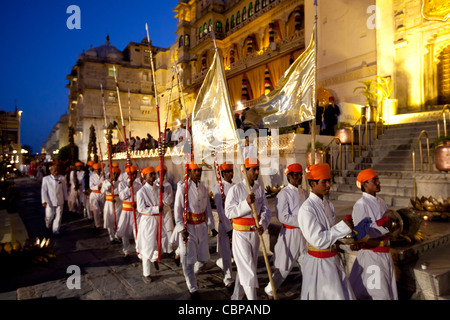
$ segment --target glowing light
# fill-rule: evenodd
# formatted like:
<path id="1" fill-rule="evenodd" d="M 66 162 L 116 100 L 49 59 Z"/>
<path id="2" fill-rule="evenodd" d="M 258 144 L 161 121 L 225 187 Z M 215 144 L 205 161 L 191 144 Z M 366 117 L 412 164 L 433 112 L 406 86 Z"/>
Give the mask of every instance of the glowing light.
<path id="1" fill-rule="evenodd" d="M 429 219 L 430 218 L 426 215 L 424 215 L 423 218 L 423 220 L 428 221 Z"/>

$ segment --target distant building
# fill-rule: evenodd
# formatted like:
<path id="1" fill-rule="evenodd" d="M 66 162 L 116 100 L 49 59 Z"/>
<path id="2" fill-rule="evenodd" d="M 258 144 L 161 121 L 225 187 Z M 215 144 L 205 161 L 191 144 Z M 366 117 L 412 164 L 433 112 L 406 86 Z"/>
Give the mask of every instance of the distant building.
<path id="1" fill-rule="evenodd" d="M 104 137 L 105 121 L 105 113 L 103 107 L 101 85 L 103 89 L 107 125 L 111 122 L 116 121 L 118 126 L 114 133 L 113 142 L 117 142 L 119 138 L 123 141 L 122 118 L 126 127 L 126 134 L 128 139 L 130 128 L 133 136 L 145 137 L 147 133 L 156 134 L 156 126 L 154 89 L 150 64 L 150 53 L 146 37 L 141 43 L 131 42 L 122 52 L 111 44 L 108 36 L 105 44 L 91 48 L 79 55 L 77 63 L 73 66 L 71 72 L 66 79 L 70 81 L 66 86 L 69 90 L 69 115 L 68 124 L 75 129 L 75 143 L 79 148 L 79 156 L 82 161 L 87 161 L 87 151 L 91 124 L 95 128 L 97 143 L 100 142 L 102 153 L 107 151 Z M 122 113 L 122 116 L 120 112 L 114 74 L 114 67 L 118 83 Z M 153 48 L 153 54 L 165 49 L 159 48 Z"/>
<path id="2" fill-rule="evenodd" d="M 0 137 L 1 141 L 0 142 L 1 146 L 0 153 L 3 160 L 7 156 L 12 162 L 17 163 L 21 162 L 21 154 L 22 149 L 20 139 L 20 135 L 21 117 L 22 111 L 17 110 L 17 106 L 15 111 L 6 111 L 0 110 L 0 127 L 1 133 Z"/>
<path id="3" fill-rule="evenodd" d="M 51 132 L 42 146 L 42 153 L 46 153 L 50 155 L 54 155 L 58 153 L 60 148 L 64 147 L 69 143 L 68 138 L 68 127 L 69 117 L 68 113 L 63 114 L 59 120 L 52 129 Z"/>

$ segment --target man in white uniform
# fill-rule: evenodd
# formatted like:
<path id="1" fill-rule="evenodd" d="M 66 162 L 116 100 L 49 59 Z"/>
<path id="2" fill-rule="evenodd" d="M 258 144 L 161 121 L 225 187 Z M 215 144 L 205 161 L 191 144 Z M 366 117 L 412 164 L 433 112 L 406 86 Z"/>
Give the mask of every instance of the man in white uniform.
<path id="1" fill-rule="evenodd" d="M 83 162 L 75 162 L 75 170 L 71 171 L 70 176 L 70 191 L 68 201 L 69 211 L 76 213 L 83 214 L 84 204 L 84 192 L 85 186 L 84 179 Z"/>
<path id="2" fill-rule="evenodd" d="M 282 224 L 278 239 L 274 248 L 273 263 L 275 270 L 272 277 L 275 289 L 278 289 L 288 276 L 293 267 L 295 262 L 300 263 L 303 258 L 306 251 L 305 241 L 299 228 L 298 221 L 298 213 L 301 206 L 308 196 L 306 192 L 301 188 L 303 169 L 300 164 L 295 163 L 288 166 L 284 172 L 288 180 L 288 185 L 278 193 L 276 201 L 276 214 L 278 219 Z M 269 300 L 273 299 L 272 287 L 270 283 L 265 287 L 265 291 L 268 296 Z"/>
<path id="3" fill-rule="evenodd" d="M 143 272 L 143 279 L 145 283 L 149 283 L 152 281 L 151 274 L 151 263 L 158 271 L 158 239 L 159 217 L 159 211 L 163 209 L 159 205 L 159 198 L 158 194 L 159 190 L 155 183 L 156 177 L 156 173 L 154 167 L 146 167 L 141 171 L 144 176 L 145 183 L 136 194 L 137 209 L 141 215 L 136 243 L 136 250 L 138 257 L 142 260 Z"/>
<path id="4" fill-rule="evenodd" d="M 119 197 L 119 190 L 118 192 L 119 183 L 118 179 L 121 172 L 119 168 L 113 166 L 112 170 L 112 179 L 106 179 L 103 183 L 101 188 L 101 192 L 105 195 L 105 202 L 103 214 L 104 228 L 108 230 L 111 244 L 120 243 L 120 241 L 116 234 L 117 230 L 117 227 L 121 211 L 122 211 L 122 202 Z"/>
<path id="5" fill-rule="evenodd" d="M 60 231 L 61 219 L 65 201 L 67 201 L 67 188 L 65 178 L 60 173 L 60 168 L 57 164 L 50 167 L 50 175 L 44 177 L 42 180 L 41 192 L 42 204 L 45 209 L 45 224 L 48 229 L 52 228 L 52 232 L 57 235 Z"/>
<path id="6" fill-rule="evenodd" d="M 389 238 L 386 236 L 389 230 L 378 223 L 382 218 L 388 207 L 384 200 L 375 195 L 381 190 L 380 183 L 377 173 L 372 169 L 367 169 L 360 172 L 357 177 L 357 185 L 363 192 L 362 196 L 355 204 L 353 208 L 352 218 L 355 225 L 359 223 L 365 218 L 369 217 L 373 221 L 367 231 L 370 238 L 367 242 L 362 244 L 362 250 L 360 250 L 354 263 L 352 269 L 349 279 L 357 299 L 362 300 L 398 300 L 398 295 L 394 270 L 394 265 L 390 251 Z M 378 286 L 369 285 L 369 284 L 374 273 L 368 267 L 378 266 L 379 273 Z"/>
<path id="7" fill-rule="evenodd" d="M 355 299 L 354 293 L 346 276 L 343 265 L 337 253 L 335 244 L 337 240 L 344 237 L 352 232 L 349 222 L 344 220 L 336 224 L 336 219 L 333 205 L 326 198 L 330 190 L 330 180 L 331 174 L 328 164 L 317 164 L 306 167 L 306 177 L 311 188 L 311 191 L 308 198 L 299 209 L 298 216 L 298 224 L 308 244 L 308 250 L 302 262 L 302 272 L 304 276 L 302 280 L 301 300 L 351 300 Z"/>
<path id="8" fill-rule="evenodd" d="M 233 164 L 224 162 L 219 168 L 222 179 L 223 194 L 222 194 L 220 182 L 213 189 L 214 200 L 219 219 L 218 235 L 217 242 L 217 249 L 221 259 L 216 262 L 223 271 L 224 277 L 224 283 L 227 288 L 232 289 L 234 282 L 232 275 L 232 270 L 231 261 L 232 257 L 231 248 L 232 230 L 233 230 L 231 222 L 225 215 L 224 208 L 225 200 L 229 190 L 234 184 L 232 181 L 234 174 Z"/>
<path id="9" fill-rule="evenodd" d="M 231 187 L 227 195 L 225 203 L 225 213 L 228 219 L 233 219 L 233 223 L 232 250 L 237 269 L 237 274 L 234 291 L 231 300 L 243 299 L 244 292 L 248 300 L 257 300 L 257 295 L 256 290 L 259 286 L 257 276 L 257 263 L 260 241 L 259 236 L 257 232 L 261 235 L 268 226 L 271 218 L 271 212 L 268 206 L 264 190 L 258 182 L 259 170 L 259 161 L 255 158 L 246 158 L 245 163 L 246 172 L 252 192 L 249 194 L 245 180 Z M 251 205 L 254 204 L 259 220 L 259 228 L 256 228 L 256 223 Z"/>
<path id="10" fill-rule="evenodd" d="M 162 200 L 163 204 L 162 231 L 161 245 L 162 253 L 170 253 L 173 251 L 172 246 L 170 241 L 174 227 L 174 222 L 171 207 L 174 201 L 174 197 L 172 187 L 170 183 L 165 179 L 167 171 L 167 168 L 164 164 L 163 171 L 163 183 L 162 194 L 163 192 Z M 159 199 L 160 177 L 155 182 L 156 186 L 158 189 L 158 205 L 159 203 Z M 160 173 L 160 167 L 158 164 L 156 171 L 158 177 Z"/>
<path id="11" fill-rule="evenodd" d="M 89 199 L 91 205 L 91 209 L 93 213 L 95 227 L 98 231 L 101 229 L 103 224 L 102 221 L 102 216 L 104 204 L 104 195 L 101 191 L 102 185 L 104 178 L 101 172 L 101 168 L 102 168 L 100 163 L 96 163 L 92 165 L 94 170 L 89 179 L 89 186 L 91 193 Z"/>
<path id="12" fill-rule="evenodd" d="M 188 289 L 191 295 L 192 299 L 199 299 L 197 280 L 195 273 L 202 268 L 210 257 L 208 242 L 208 225 L 212 232 L 216 234 L 208 192 L 205 186 L 200 182 L 202 170 L 196 163 L 192 162 L 189 164 L 188 177 L 188 188 L 187 211 L 184 215 L 185 199 L 185 181 L 179 181 L 175 197 L 174 210 L 176 227 L 174 232 L 180 232 L 179 249 L 183 271 Z"/>
<path id="13" fill-rule="evenodd" d="M 137 167 L 133 166 L 126 167 L 126 172 L 131 175 L 131 179 L 122 180 L 119 185 L 119 197 L 122 201 L 122 211 L 120 215 L 118 226 L 117 234 L 122 240 L 124 258 L 129 260 L 130 246 L 130 239 L 134 238 L 136 242 L 137 232 L 137 227 L 139 224 L 139 213 L 136 209 L 136 194 L 143 185 L 137 180 Z M 133 198 L 132 196 L 131 189 L 133 189 Z M 134 210 L 135 215 L 132 214 Z M 132 201 L 134 197 L 134 202 Z"/>

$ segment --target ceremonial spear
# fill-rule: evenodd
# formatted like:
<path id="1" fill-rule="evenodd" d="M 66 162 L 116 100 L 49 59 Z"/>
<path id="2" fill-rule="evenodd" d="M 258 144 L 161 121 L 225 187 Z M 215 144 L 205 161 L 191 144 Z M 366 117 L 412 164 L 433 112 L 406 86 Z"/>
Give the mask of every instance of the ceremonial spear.
<path id="1" fill-rule="evenodd" d="M 162 228 L 163 200 L 163 191 L 162 193 L 163 185 L 164 158 L 165 149 L 164 151 L 165 136 L 164 132 L 164 140 L 162 140 L 160 121 L 159 107 L 157 98 L 158 94 L 157 90 L 154 66 L 152 53 L 152 49 L 150 43 L 148 26 L 146 22 L 146 28 L 148 45 L 150 53 L 150 61 L 153 77 L 154 89 L 156 108 L 157 117 L 158 133 L 158 142 L 159 164 L 160 169 L 159 174 L 160 179 L 159 196 L 159 219 L 158 242 L 158 261 L 161 262 L 161 242 L 162 234 L 161 236 Z"/>
<path id="2" fill-rule="evenodd" d="M 130 152 L 128 148 L 128 144 L 126 138 L 126 131 L 123 116 L 122 108 L 120 99 L 120 95 L 115 66 L 113 66 L 114 75 L 116 88 L 119 107 L 121 117 L 125 146 L 127 154 L 127 163 L 130 169 L 128 173 L 129 178 L 131 183 L 132 174 L 131 171 L 131 159 Z M 131 184 L 130 188 L 131 196 L 132 208 L 134 221 L 135 231 L 136 237 L 138 231 L 137 229 L 136 212 L 134 205 L 135 205 L 134 196 L 134 191 L 133 184 Z"/>
<path id="3" fill-rule="evenodd" d="M 111 190 L 112 202 L 114 221 L 114 233 L 116 233 L 117 229 L 117 223 L 115 206 L 114 199 L 114 185 L 112 181 L 113 177 L 112 172 L 112 164 L 111 153 L 110 134 L 109 129 L 107 125 L 106 115 L 106 111 L 104 99 L 104 95 L 103 91 L 102 84 L 100 84 L 102 96 L 102 101 L 104 114 L 105 126 L 105 130 L 107 130 L 107 133 L 105 137 L 107 147 L 108 155 L 108 159 L 110 175 L 111 185 Z"/>

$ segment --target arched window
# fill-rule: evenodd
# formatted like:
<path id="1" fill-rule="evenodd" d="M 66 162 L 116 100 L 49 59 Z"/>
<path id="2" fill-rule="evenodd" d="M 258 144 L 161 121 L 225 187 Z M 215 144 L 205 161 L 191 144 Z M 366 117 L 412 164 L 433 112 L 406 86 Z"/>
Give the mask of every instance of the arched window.
<path id="1" fill-rule="evenodd" d="M 437 70 L 438 100 L 438 104 L 450 104 L 450 62 L 448 58 L 450 55 L 450 44 L 447 47 L 443 49 L 438 58 L 439 62 L 437 66 Z"/>
<path id="2" fill-rule="evenodd" d="M 260 8 L 261 8 L 260 5 L 260 0 L 256 0 L 255 3 L 255 11 L 256 13 L 259 12 Z"/>
<path id="3" fill-rule="evenodd" d="M 223 29 L 222 31 L 222 23 L 219 21 L 217 21 L 216 24 L 216 32 L 221 33 L 222 33 Z"/>
<path id="4" fill-rule="evenodd" d="M 229 19 L 227 17 L 225 28 L 225 32 L 228 32 L 230 27 L 229 23 Z"/>
<path id="5" fill-rule="evenodd" d="M 179 47 L 182 47 L 184 45 L 184 41 L 182 40 L 184 40 L 182 34 L 179 39 Z"/>
<path id="6" fill-rule="evenodd" d="M 242 21 L 245 21 L 247 18 L 247 10 L 245 6 L 242 11 Z"/>
<path id="7" fill-rule="evenodd" d="M 203 35 L 206 35 L 207 33 L 207 25 L 208 24 L 204 23 L 203 28 Z"/>
<path id="8" fill-rule="evenodd" d="M 233 14 L 231 17 L 231 28 L 234 28 L 235 26 L 235 19 Z"/>
<path id="9" fill-rule="evenodd" d="M 211 32 L 212 28 L 212 21 L 210 18 L 208 25 L 208 32 Z"/>
<path id="10" fill-rule="evenodd" d="M 267 0 L 262 0 L 262 8 L 265 8 L 267 5 Z"/>
<path id="11" fill-rule="evenodd" d="M 253 8 L 253 4 L 254 3 L 250 2 L 248 8 L 248 16 L 250 17 L 252 16 L 254 12 Z"/>
<path id="12" fill-rule="evenodd" d="M 184 38 L 184 45 L 185 47 L 189 47 L 190 45 L 190 37 L 189 35 L 185 35 Z"/>
<path id="13" fill-rule="evenodd" d="M 199 39 L 201 39 L 202 35 L 202 28 L 200 25 L 199 30 Z"/>
<path id="14" fill-rule="evenodd" d="M 239 25 L 240 23 L 240 11 L 238 11 L 236 15 L 236 25 Z"/>

